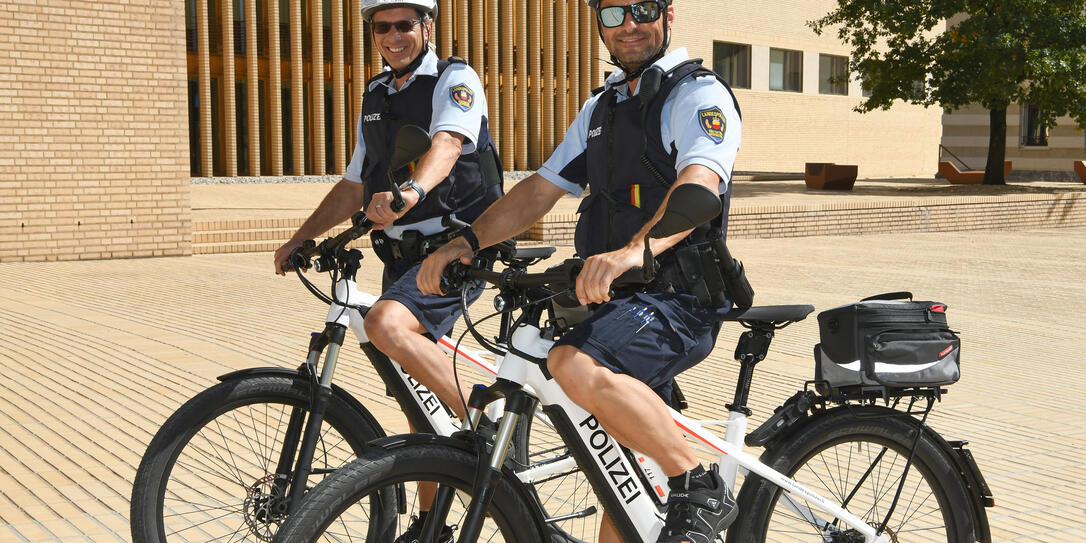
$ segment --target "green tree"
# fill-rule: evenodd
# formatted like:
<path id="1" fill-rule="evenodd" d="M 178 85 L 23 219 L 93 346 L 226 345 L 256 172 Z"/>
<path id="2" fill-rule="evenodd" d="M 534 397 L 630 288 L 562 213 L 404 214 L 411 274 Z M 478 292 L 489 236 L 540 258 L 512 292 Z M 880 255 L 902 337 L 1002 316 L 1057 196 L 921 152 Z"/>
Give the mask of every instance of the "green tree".
<path id="1" fill-rule="evenodd" d="M 950 112 L 975 102 L 990 111 L 990 136 L 984 184 L 1004 184 L 1003 167 L 1007 127 L 1006 114 L 1009 104 L 1031 104 L 1040 108 L 1040 124 L 1054 127 L 1057 117 L 1071 115 L 1081 128 L 1086 128 L 1086 0 L 839 0 L 837 8 L 823 18 L 808 23 L 818 33 L 836 28 L 839 38 L 852 48 L 851 67 L 872 95 L 855 109 L 862 112 L 889 108 L 896 99 L 927 106 L 937 105 Z"/>

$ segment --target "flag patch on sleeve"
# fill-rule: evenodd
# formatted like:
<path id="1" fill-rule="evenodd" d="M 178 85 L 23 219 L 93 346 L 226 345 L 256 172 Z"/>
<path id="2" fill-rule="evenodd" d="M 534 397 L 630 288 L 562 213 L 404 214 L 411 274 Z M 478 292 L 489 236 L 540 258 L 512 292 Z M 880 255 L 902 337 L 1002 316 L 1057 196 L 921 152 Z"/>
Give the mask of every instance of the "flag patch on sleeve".
<path id="1" fill-rule="evenodd" d="M 467 86 L 463 84 L 459 84 L 450 89 L 450 96 L 453 103 L 463 111 L 468 111 L 474 105 L 474 95 L 471 89 Z"/>
<path id="2" fill-rule="evenodd" d="M 703 131 L 714 143 L 718 144 L 723 141 L 726 121 L 720 108 L 715 106 L 713 107 L 699 110 L 698 115 L 699 123 Z"/>

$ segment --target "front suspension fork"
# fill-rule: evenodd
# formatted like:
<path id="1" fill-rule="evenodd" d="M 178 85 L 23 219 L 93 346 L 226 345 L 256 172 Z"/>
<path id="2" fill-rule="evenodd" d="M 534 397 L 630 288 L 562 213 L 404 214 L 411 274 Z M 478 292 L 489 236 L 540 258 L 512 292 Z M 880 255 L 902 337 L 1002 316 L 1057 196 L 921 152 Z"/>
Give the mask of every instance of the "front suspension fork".
<path id="1" fill-rule="evenodd" d="M 522 389 L 520 384 L 499 378 L 495 383 L 486 387 L 479 385 L 474 388 L 469 399 L 468 417 L 464 424 L 464 430 L 477 429 L 485 407 L 500 398 L 506 398 L 504 413 L 495 437 L 492 452 L 486 455 L 486 440 L 476 432 L 470 434 L 475 441 L 478 461 L 471 500 L 462 523 L 458 543 L 475 542 L 479 537 L 486 513 L 492 502 L 502 476 L 502 466 L 508 453 L 518 421 L 534 408 L 534 402 Z M 445 525 L 454 488 L 441 484 L 423 528 L 423 535 L 436 536 L 441 527 Z M 436 538 L 421 537 L 419 541 L 435 541 Z"/>
<path id="2" fill-rule="evenodd" d="M 276 490 L 285 494 L 289 491 L 286 513 L 291 514 L 296 510 L 306 490 L 317 443 L 332 393 L 331 382 L 345 336 L 346 327 L 336 323 L 328 323 L 323 332 L 312 337 L 305 367 L 311 380 L 315 380 L 311 389 L 311 404 L 308 408 L 309 415 L 306 421 L 306 408 L 295 407 L 292 411 L 276 470 Z M 319 380 L 313 375 L 319 358 L 326 347 L 327 349 Z M 298 455 L 296 464 L 293 459 L 296 450 Z M 289 468 L 294 463 L 293 477 Z M 304 421 L 305 425 L 304 434 L 301 429 Z M 298 448 L 299 435 L 302 442 Z"/>

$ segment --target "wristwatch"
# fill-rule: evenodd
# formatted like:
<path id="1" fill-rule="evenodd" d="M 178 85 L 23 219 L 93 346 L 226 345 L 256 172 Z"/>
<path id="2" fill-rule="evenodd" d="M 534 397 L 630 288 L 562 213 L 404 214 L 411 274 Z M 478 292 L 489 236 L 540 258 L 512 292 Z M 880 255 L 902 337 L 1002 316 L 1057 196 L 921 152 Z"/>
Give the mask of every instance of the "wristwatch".
<path id="1" fill-rule="evenodd" d="M 400 185 L 399 187 L 401 191 L 409 189 L 413 189 L 417 193 L 418 197 L 418 201 L 421 202 L 425 198 L 426 194 L 425 190 L 422 187 L 417 181 L 413 179 L 409 179 L 408 181 Z"/>
<path id="2" fill-rule="evenodd" d="M 468 242 L 471 249 L 474 253 L 478 253 L 480 249 L 480 244 L 478 239 L 470 225 L 462 228 L 455 233 L 452 239 L 459 237 L 463 237 Z"/>

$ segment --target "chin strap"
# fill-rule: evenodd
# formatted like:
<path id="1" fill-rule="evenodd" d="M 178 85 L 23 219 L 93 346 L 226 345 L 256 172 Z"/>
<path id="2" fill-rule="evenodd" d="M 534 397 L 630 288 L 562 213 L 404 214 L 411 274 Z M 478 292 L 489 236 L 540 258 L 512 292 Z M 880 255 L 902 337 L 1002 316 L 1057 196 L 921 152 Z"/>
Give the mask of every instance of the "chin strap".
<path id="1" fill-rule="evenodd" d="M 392 72 L 395 78 L 398 79 L 415 71 L 421 64 L 424 57 L 430 49 L 424 46 L 423 51 L 410 63 L 402 70 L 398 71 L 392 68 Z"/>

